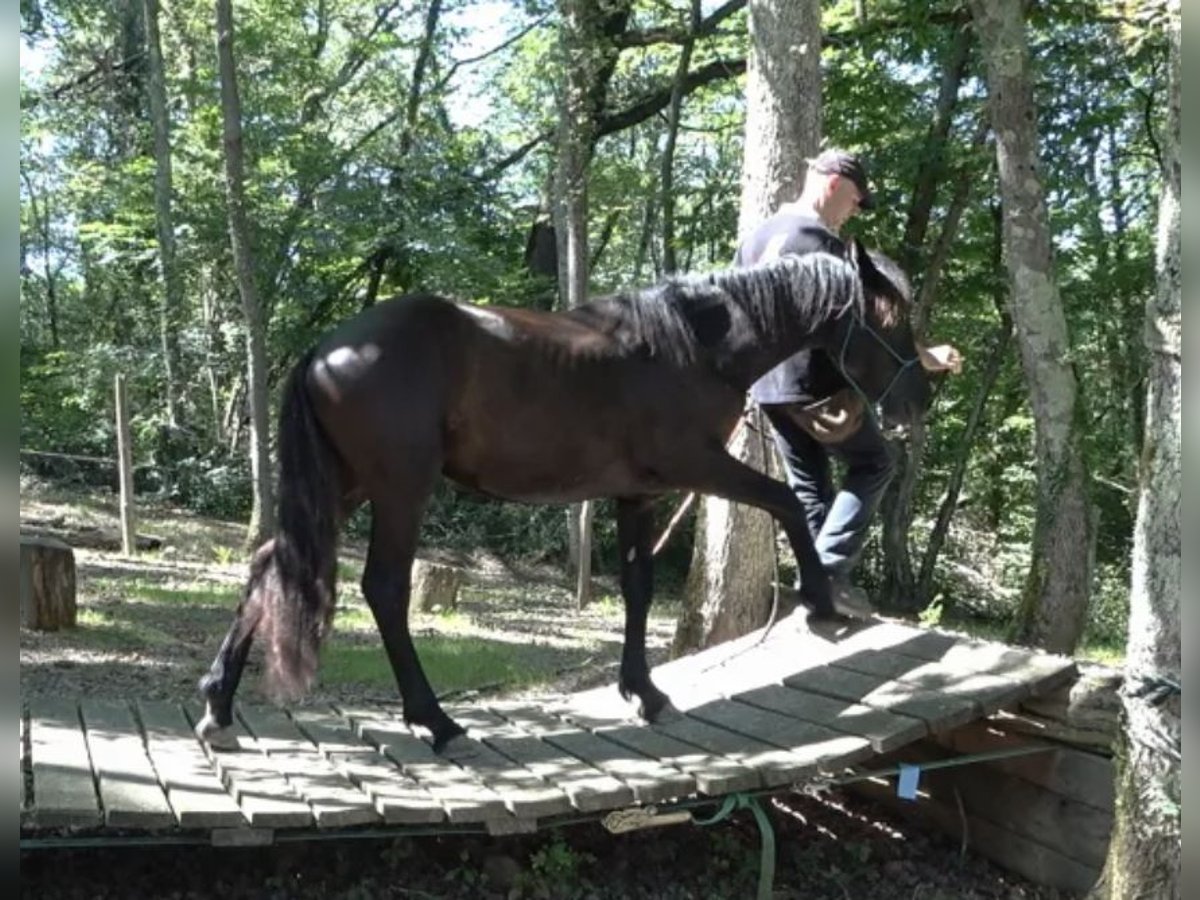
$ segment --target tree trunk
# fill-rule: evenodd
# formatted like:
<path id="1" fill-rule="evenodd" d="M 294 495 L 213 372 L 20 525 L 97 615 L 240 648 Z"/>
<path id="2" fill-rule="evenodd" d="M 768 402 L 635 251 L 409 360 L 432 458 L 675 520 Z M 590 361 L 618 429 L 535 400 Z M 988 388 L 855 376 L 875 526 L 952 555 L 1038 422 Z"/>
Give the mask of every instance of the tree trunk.
<path id="1" fill-rule="evenodd" d="M 159 0 L 143 0 L 146 29 L 150 117 L 153 126 L 155 167 L 154 196 L 156 227 L 163 293 L 159 319 L 163 361 L 165 410 L 168 424 L 173 428 L 177 423 L 178 384 L 180 361 L 179 331 L 182 325 L 183 289 L 177 262 L 172 210 L 172 166 L 169 121 L 165 83 L 165 72 L 159 27 Z"/>
<path id="2" fill-rule="evenodd" d="M 562 23 L 561 40 L 563 62 L 559 125 L 556 197 L 560 295 L 566 307 L 574 307 L 587 302 L 588 258 L 587 229 L 587 171 L 595 122 L 590 102 L 596 65 L 598 34 L 595 10 L 583 0 L 564 0 L 561 4 Z M 591 535 L 592 503 L 585 501 L 568 509 L 569 542 L 576 579 L 576 606 L 581 610 L 591 599 Z"/>
<path id="3" fill-rule="evenodd" d="M 815 0 L 753 0 L 749 4 L 749 25 L 751 42 L 746 81 L 746 115 L 739 239 L 744 237 L 783 202 L 799 196 L 806 170 L 805 160 L 817 154 L 822 136 L 822 85 L 820 67 L 821 35 L 820 3 Z"/>
<path id="4" fill-rule="evenodd" d="M 956 507 L 976 434 L 981 423 L 988 399 L 999 376 L 1008 353 L 1012 335 L 1012 320 L 1005 308 L 1001 283 L 997 281 L 993 299 L 1001 321 L 993 342 L 992 349 L 984 366 L 981 385 L 961 436 L 957 443 L 958 449 L 944 496 L 923 554 L 917 578 L 917 594 L 922 608 L 932 601 L 932 588 L 936 563 Z M 1002 225 L 999 207 L 993 206 L 994 236 L 992 258 L 993 269 L 998 271 L 1002 262 Z"/>
<path id="5" fill-rule="evenodd" d="M 896 470 L 880 509 L 884 563 L 883 606 L 909 611 L 921 610 L 928 600 L 920 594 L 912 563 L 910 538 L 915 511 L 916 492 L 923 461 L 928 425 L 922 418 L 912 425 L 908 442 L 896 455 Z M 973 172 L 964 168 L 954 181 L 952 197 L 937 240 L 926 264 L 920 266 L 923 275 L 914 304 L 913 329 L 918 339 L 923 339 L 941 275 L 957 236 L 960 221 L 970 196 Z M 906 230 L 918 249 L 924 247 L 929 211 L 923 207 L 928 202 L 918 186 L 908 221 L 924 216 L 927 225 Z M 927 153 L 940 159 L 944 146 L 927 146 Z M 913 271 L 925 255 L 918 250 L 911 253 Z M 982 143 L 984 130 L 977 134 L 977 142 Z M 932 135 L 938 135 L 941 129 L 935 124 Z"/>
<path id="6" fill-rule="evenodd" d="M 678 656 L 741 636 L 763 625 L 769 617 L 775 556 L 772 549 L 773 529 L 770 517 L 762 511 L 708 497 L 700 506 L 696 526 L 696 542 L 684 589 L 684 605 L 673 641 L 672 656 Z M 757 431 L 743 427 L 730 447 L 730 453 L 762 471 L 766 469 L 765 442 Z"/>
<path id="7" fill-rule="evenodd" d="M 668 110 L 666 138 L 662 157 L 660 185 L 662 218 L 663 264 L 665 272 L 670 275 L 678 270 L 676 248 L 674 186 L 673 178 L 675 149 L 680 123 L 684 90 L 695 43 L 695 31 L 699 25 L 701 17 L 700 0 L 692 0 L 689 35 L 682 45 Z"/>
<path id="8" fill-rule="evenodd" d="M 1079 430 L 1082 407 L 1070 358 L 1071 351 L 1064 312 L 1054 274 L 1049 226 L 1039 166 L 1032 68 L 1025 34 L 1022 0 L 971 0 L 971 8 L 986 64 L 989 108 L 996 145 L 1003 214 L 1004 245 L 1011 290 L 1010 306 L 1035 420 L 1038 494 L 1031 563 L 1015 628 L 1017 639 L 1058 652 L 1072 652 L 1082 634 L 1089 597 L 1093 552 L 1093 520 Z"/>
<path id="9" fill-rule="evenodd" d="M 1150 373 L 1138 511 L 1134 540 L 1125 687 L 1122 696 L 1122 727 L 1117 744 L 1116 817 L 1104 876 L 1094 895 L 1115 900 L 1170 900 L 1181 897 L 1181 859 L 1182 731 L 1181 726 L 1182 460 L 1181 399 L 1182 385 L 1181 175 L 1180 154 L 1181 100 L 1181 9 L 1179 0 L 1170 0 L 1167 7 L 1170 48 L 1168 121 L 1163 138 L 1163 188 L 1160 202 L 1157 256 L 1158 290 L 1147 306 L 1145 337 L 1150 356 Z"/>
<path id="10" fill-rule="evenodd" d="M 747 80 L 747 106 L 739 237 L 744 237 L 783 201 L 798 196 L 806 169 L 805 159 L 817 154 L 821 136 L 820 7 L 818 0 L 751 0 L 749 15 L 751 46 Z M 769 615 L 772 584 L 776 574 L 772 518 L 760 510 L 708 496 L 699 508 L 693 557 L 684 592 L 684 610 L 678 623 L 673 650 L 676 655 L 736 637 L 762 625 Z M 759 435 L 745 428 L 729 451 L 740 460 L 765 471 L 766 458 Z"/>
<path id="11" fill-rule="evenodd" d="M 234 30 L 231 0 L 216 0 L 218 62 L 223 128 L 226 190 L 231 246 L 247 332 L 247 376 L 251 422 L 250 439 L 250 457 L 253 486 L 253 508 L 247 535 L 247 546 L 257 546 L 275 530 L 273 485 L 270 476 L 268 399 L 265 323 L 258 294 L 245 199 L 241 112 L 234 56 Z"/>

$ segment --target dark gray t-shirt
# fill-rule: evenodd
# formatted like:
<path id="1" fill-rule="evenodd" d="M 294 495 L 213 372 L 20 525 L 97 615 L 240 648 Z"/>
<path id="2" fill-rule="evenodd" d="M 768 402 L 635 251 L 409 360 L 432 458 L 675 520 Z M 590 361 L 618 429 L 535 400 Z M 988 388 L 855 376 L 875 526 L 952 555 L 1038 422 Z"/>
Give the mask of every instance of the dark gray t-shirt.
<path id="1" fill-rule="evenodd" d="M 775 259 L 786 254 L 800 255 L 813 252 L 827 252 L 841 257 L 845 257 L 845 244 L 813 214 L 780 211 L 763 222 L 739 247 L 734 260 L 735 266 L 746 266 Z M 829 397 L 846 385 L 844 379 L 826 353 L 819 349 L 800 351 L 764 375 L 751 386 L 750 394 L 760 404 L 809 403 Z"/>

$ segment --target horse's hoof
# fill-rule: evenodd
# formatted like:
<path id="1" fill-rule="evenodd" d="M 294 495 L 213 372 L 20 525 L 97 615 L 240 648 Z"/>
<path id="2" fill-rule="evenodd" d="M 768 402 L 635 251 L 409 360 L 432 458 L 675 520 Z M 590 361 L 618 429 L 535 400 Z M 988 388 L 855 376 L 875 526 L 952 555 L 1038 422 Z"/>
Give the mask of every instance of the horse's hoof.
<path id="1" fill-rule="evenodd" d="M 667 700 L 652 717 L 641 716 L 649 724 L 669 724 L 680 720 L 684 717 L 682 712 L 668 700 Z"/>
<path id="2" fill-rule="evenodd" d="M 462 764 L 475 758 L 479 755 L 480 749 L 478 743 L 470 738 L 463 732 L 448 738 L 439 749 L 435 743 L 435 751 L 440 755 L 448 760 Z"/>
<path id="3" fill-rule="evenodd" d="M 433 751 L 440 755 L 445 755 L 452 742 L 457 744 L 456 739 L 461 737 L 466 739 L 466 731 L 451 720 L 447 720 L 447 725 L 435 729 L 431 729 L 433 737 Z"/>
<path id="4" fill-rule="evenodd" d="M 638 714 L 641 719 L 649 723 L 660 723 L 672 720 L 672 715 L 676 716 L 681 715 L 664 693 L 639 702 Z"/>
<path id="5" fill-rule="evenodd" d="M 241 749 L 239 740 L 232 726 L 221 726 L 211 714 L 206 714 L 202 720 L 196 725 L 195 732 L 198 739 L 216 751 L 237 751 Z"/>

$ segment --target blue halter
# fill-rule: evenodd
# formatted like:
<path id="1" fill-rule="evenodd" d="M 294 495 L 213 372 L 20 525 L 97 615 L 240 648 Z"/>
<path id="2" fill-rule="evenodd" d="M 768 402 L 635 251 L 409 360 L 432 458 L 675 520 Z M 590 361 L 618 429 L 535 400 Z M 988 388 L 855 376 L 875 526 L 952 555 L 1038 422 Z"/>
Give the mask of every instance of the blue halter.
<path id="1" fill-rule="evenodd" d="M 838 361 L 839 368 L 846 380 L 864 402 L 866 409 L 877 427 L 881 427 L 881 418 L 875 411 L 876 404 L 881 407 L 884 401 L 908 369 L 920 362 L 920 357 L 906 358 L 896 352 L 888 342 L 867 322 L 861 314 L 856 312 L 850 325 L 846 330 Z M 860 385 L 849 373 L 846 367 L 847 350 L 855 327 L 864 330 L 883 346 L 900 365 L 898 370 L 877 400 L 873 402 Z"/>

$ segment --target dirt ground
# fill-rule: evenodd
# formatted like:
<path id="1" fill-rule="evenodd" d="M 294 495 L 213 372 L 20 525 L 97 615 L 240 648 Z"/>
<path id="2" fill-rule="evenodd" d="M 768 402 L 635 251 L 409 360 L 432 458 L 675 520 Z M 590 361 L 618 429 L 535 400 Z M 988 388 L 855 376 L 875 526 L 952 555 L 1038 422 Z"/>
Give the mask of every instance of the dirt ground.
<path id="1" fill-rule="evenodd" d="M 246 850 L 179 847 L 28 851 L 21 854 L 21 896 L 41 898 L 471 898 L 498 900 L 577 898 L 753 898 L 758 879 L 759 837 L 753 818 L 741 812 L 720 825 L 705 827 L 684 824 L 614 836 L 592 821 L 516 838 L 459 835 L 309 842 Z M 108 550 L 76 550 L 82 629 L 57 634 L 20 631 L 21 698 L 43 695 L 194 699 L 196 679 L 207 667 L 229 620 L 242 578 L 241 527 L 165 509 L 144 509 L 139 531 L 164 538 L 163 548 L 130 559 Z M 853 794 L 833 792 L 816 799 L 791 791 L 766 801 L 778 844 L 775 897 L 856 900 L 1027 898 L 1054 900 L 1068 895 L 1027 884 L 949 841 L 884 813 Z M 432 634 L 439 629 L 529 647 L 531 670 L 540 673 L 516 690 L 500 681 L 457 692 L 456 700 L 485 694 L 509 696 L 573 690 L 613 681 L 620 652 L 620 605 L 607 598 L 582 614 L 571 609 L 570 592 L 560 573 L 479 557 L 448 560 L 469 569 L 468 589 L 455 616 L 414 618 L 414 631 Z M 22 484 L 22 525 L 69 529 L 93 526 L 115 532 L 117 510 L 112 496 L 66 497 L 44 487 Z M 357 594 L 356 546 L 344 552 L 342 641 L 377 645 L 378 638 L 361 622 L 364 608 Z M 311 701 L 396 699 L 384 686 L 351 681 L 321 685 Z M 647 644 L 653 664 L 666 658 L 674 623 L 669 605 L 652 618 Z M 195 603 L 151 603 L 157 592 L 195 592 Z M 601 583 L 601 595 L 617 593 L 614 585 Z"/>

